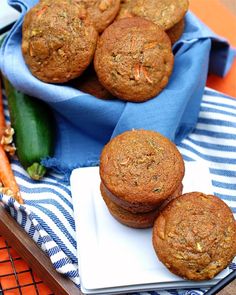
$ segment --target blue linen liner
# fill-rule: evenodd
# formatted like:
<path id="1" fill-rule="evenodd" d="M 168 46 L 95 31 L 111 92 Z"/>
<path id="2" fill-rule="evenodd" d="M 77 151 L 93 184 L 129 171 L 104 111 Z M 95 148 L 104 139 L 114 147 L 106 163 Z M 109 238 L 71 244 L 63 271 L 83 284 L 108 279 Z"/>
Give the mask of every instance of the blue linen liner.
<path id="1" fill-rule="evenodd" d="M 43 164 L 69 174 L 74 167 L 97 165 L 100 153 L 105 143 L 112 137 L 126 130 L 141 128 L 158 131 L 172 140 L 178 143 L 190 133 L 196 124 L 200 105 L 200 101 L 203 94 L 208 70 L 219 75 L 225 75 L 233 60 L 233 52 L 226 41 L 215 34 L 209 29 L 190 12 L 187 13 L 185 31 L 181 38 L 174 46 L 175 60 L 174 69 L 168 85 L 157 97 L 143 103 L 134 103 L 117 100 L 103 101 L 64 84 L 62 85 L 48 84 L 40 81 L 32 75 L 25 64 L 21 51 L 21 32 L 23 17 L 27 10 L 38 1 L 26 0 L 10 0 L 9 4 L 21 11 L 21 16 L 3 43 L 0 53 L 0 68 L 4 74 L 18 90 L 46 101 L 54 109 L 57 125 L 57 140 L 54 158 L 44 159 Z"/>

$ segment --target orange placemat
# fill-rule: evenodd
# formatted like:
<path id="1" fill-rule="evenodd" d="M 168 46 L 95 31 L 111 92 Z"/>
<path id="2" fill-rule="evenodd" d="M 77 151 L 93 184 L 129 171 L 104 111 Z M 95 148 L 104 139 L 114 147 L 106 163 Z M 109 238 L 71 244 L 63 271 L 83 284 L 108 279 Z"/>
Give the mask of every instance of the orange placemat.
<path id="1" fill-rule="evenodd" d="M 190 9 L 206 24 L 217 34 L 228 39 L 228 40 L 232 47 L 236 48 L 236 16 L 218 0 L 190 0 Z M 222 78 L 215 75 L 209 75 L 207 82 L 207 86 L 208 86 L 222 92 L 230 95 L 236 98 L 236 61 L 235 59 L 233 65 L 226 77 Z"/>

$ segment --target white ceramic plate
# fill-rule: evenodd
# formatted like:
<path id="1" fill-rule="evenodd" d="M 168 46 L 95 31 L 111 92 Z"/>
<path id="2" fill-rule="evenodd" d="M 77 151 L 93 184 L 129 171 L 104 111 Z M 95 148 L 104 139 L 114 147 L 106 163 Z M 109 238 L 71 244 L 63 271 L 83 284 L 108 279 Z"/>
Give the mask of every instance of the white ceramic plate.
<path id="1" fill-rule="evenodd" d="M 71 179 L 71 188 L 74 208 L 78 248 L 79 268 L 82 292 L 86 294 L 109 294 L 125 292 L 172 288 L 188 288 L 210 286 L 229 273 L 228 269 L 223 271 L 214 280 L 203 282 L 191 282 L 180 278 L 169 272 L 167 268 L 158 260 L 152 246 L 151 229 L 133 229 L 121 224 L 112 217 L 106 207 L 99 190 L 100 180 L 98 167 L 89 167 L 76 169 L 72 172 Z M 201 191 L 208 194 L 213 194 L 213 190 L 210 178 L 209 170 L 204 163 L 187 162 L 185 176 L 183 181 L 184 187 L 184 192 L 197 191 Z"/>

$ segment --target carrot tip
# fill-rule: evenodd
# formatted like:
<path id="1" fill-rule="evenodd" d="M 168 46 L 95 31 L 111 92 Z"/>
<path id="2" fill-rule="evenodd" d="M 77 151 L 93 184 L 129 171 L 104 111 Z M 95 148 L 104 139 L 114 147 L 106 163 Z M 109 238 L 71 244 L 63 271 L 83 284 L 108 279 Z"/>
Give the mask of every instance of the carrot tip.
<path id="1" fill-rule="evenodd" d="M 17 192 L 16 195 L 15 199 L 17 200 L 19 204 L 24 204 L 24 201 L 21 196 L 20 192 Z"/>

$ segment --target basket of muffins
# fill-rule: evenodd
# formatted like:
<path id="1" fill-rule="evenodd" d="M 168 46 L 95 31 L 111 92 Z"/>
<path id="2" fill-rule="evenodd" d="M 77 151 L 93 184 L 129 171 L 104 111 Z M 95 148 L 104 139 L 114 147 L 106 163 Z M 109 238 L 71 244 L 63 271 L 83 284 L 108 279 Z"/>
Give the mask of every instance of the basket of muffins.
<path id="1" fill-rule="evenodd" d="M 33 75 L 40 80 L 47 83 L 67 83 L 71 86 L 99 98 L 108 99 L 119 99 L 134 102 L 143 102 L 155 97 L 166 87 L 172 73 L 174 62 L 174 55 L 171 47 L 181 36 L 184 30 L 184 18 L 188 8 L 188 0 L 66 0 L 41 0 L 27 12 L 24 18 L 22 33 L 22 53 L 26 64 Z"/>
<path id="2" fill-rule="evenodd" d="M 185 171 L 184 161 L 176 146 L 168 139 L 157 132 L 146 130 L 129 130 L 115 137 L 106 144 L 101 154 L 99 167 L 101 182 L 100 187 L 101 195 L 110 213 L 116 220 L 124 225 L 142 230 L 144 228 L 152 228 L 152 243 L 158 259 L 173 273 L 185 279 L 199 281 L 212 279 L 221 271 L 227 267 L 236 254 L 236 222 L 230 208 L 219 197 L 199 192 L 190 192 L 182 194 L 183 187 L 182 182 Z"/>

